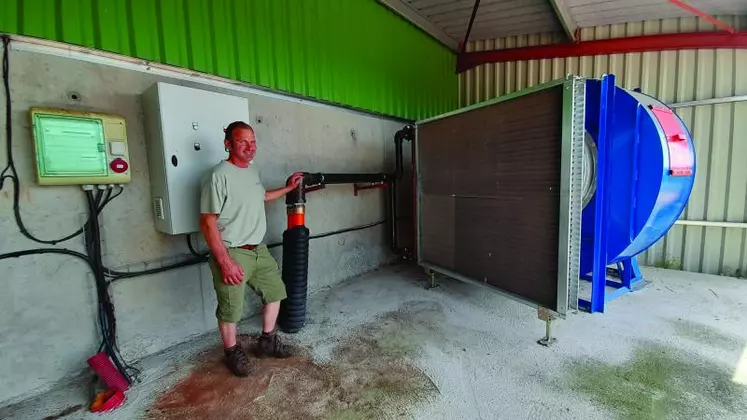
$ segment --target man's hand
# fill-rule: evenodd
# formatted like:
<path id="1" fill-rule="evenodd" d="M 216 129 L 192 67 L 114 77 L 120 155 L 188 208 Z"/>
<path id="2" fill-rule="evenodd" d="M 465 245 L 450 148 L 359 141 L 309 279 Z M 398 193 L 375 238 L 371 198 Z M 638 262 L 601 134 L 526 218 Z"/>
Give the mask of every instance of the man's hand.
<path id="1" fill-rule="evenodd" d="M 219 264 L 223 278 L 223 282 L 228 285 L 238 285 L 242 283 L 244 276 L 244 272 L 240 265 L 231 258 L 229 257 L 224 260 L 219 262 Z"/>
<path id="2" fill-rule="evenodd" d="M 288 180 L 286 186 L 279 188 L 271 190 L 267 190 L 265 193 L 265 201 L 271 201 L 279 198 L 284 196 L 297 188 L 301 183 L 303 179 L 303 172 L 295 172 Z"/>
<path id="3" fill-rule="evenodd" d="M 289 180 L 289 184 L 288 186 L 292 189 L 290 190 L 295 189 L 299 186 L 303 179 L 303 173 L 301 172 L 297 172 L 293 174 L 292 174 Z"/>

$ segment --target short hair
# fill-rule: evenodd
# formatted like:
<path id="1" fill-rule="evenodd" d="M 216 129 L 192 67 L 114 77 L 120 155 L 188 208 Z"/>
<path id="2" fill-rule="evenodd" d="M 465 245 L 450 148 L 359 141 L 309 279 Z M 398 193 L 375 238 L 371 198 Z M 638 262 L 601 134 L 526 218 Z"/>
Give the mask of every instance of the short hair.
<path id="1" fill-rule="evenodd" d="M 253 128 L 248 124 L 242 121 L 234 121 L 227 126 L 225 130 L 225 140 L 233 141 L 232 135 L 234 131 L 241 128 L 248 129 L 254 132 Z"/>

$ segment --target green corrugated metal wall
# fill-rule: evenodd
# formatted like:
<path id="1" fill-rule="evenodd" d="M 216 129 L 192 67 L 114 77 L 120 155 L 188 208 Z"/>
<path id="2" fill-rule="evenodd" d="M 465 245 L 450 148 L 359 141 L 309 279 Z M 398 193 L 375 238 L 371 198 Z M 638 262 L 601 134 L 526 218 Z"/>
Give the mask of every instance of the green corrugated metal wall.
<path id="1" fill-rule="evenodd" d="M 32 36 L 95 48 L 217 75 L 283 91 L 394 116 L 416 119 L 445 112 L 457 106 L 457 78 L 454 73 L 455 57 L 447 48 L 373 0 L 3 0 L 0 9 L 0 32 Z"/>

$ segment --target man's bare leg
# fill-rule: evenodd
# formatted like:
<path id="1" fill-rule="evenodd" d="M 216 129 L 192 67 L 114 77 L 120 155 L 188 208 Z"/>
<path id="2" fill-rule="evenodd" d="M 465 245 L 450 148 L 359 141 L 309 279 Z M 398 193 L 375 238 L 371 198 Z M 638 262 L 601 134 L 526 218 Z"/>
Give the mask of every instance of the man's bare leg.
<path id="1" fill-rule="evenodd" d="M 258 347 L 258 351 L 259 355 L 263 355 L 282 358 L 289 357 L 292 355 L 291 349 L 285 345 L 281 343 L 279 337 L 276 336 L 275 329 L 280 307 L 280 302 L 272 302 L 264 305 L 263 310 L 263 319 L 262 334 L 259 340 Z"/>
<path id="2" fill-rule="evenodd" d="M 235 346 L 237 342 L 237 323 L 229 323 L 219 322 L 219 327 L 220 333 L 225 349 L 229 349 Z"/>
<path id="3" fill-rule="evenodd" d="M 263 319 L 262 332 L 266 334 L 272 333 L 275 329 L 278 316 L 280 308 L 280 302 L 272 302 L 264 305 L 263 310 Z"/>

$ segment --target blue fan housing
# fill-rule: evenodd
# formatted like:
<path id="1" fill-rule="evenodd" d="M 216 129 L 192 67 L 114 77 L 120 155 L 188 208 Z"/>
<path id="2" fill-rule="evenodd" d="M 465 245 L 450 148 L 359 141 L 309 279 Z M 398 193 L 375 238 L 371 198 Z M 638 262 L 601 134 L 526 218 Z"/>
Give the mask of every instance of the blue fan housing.
<path id="1" fill-rule="evenodd" d="M 591 165 L 588 172 L 598 174 L 604 170 L 604 191 L 607 207 L 603 210 L 606 235 L 605 266 L 633 258 L 657 242 L 673 225 L 685 208 L 693 186 L 695 174 L 695 155 L 692 137 L 682 120 L 660 101 L 644 94 L 615 86 L 608 91 L 612 96 L 604 107 L 601 92 L 603 80 L 589 79 L 586 85 L 586 112 L 587 148 L 585 163 Z M 581 274 L 586 276 L 592 271 L 594 259 L 594 241 L 599 237 L 595 230 L 598 203 L 596 177 L 592 175 L 587 184 L 587 201 L 582 214 Z M 598 149 L 600 115 L 609 111 L 606 156 L 595 156 Z"/>

